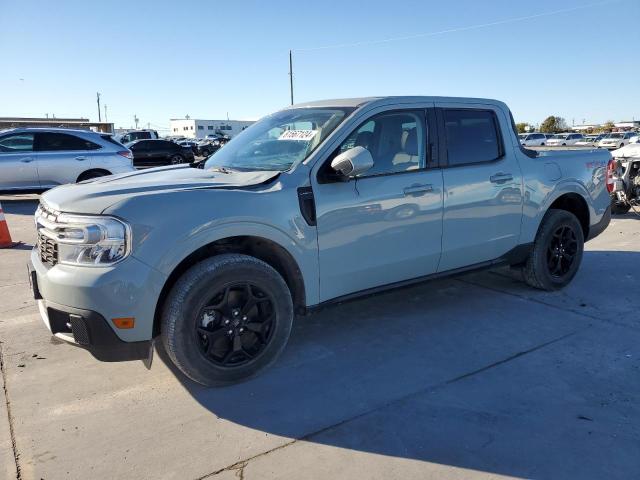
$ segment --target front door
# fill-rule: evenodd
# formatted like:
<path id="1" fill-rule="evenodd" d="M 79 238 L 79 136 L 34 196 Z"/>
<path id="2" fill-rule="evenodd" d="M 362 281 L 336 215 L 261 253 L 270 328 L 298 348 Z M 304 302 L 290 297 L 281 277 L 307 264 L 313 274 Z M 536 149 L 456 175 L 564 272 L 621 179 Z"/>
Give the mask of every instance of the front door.
<path id="1" fill-rule="evenodd" d="M 443 107 L 439 116 L 444 138 L 447 166 L 443 169 L 444 187 L 443 251 L 439 271 L 451 270 L 497 259 L 518 245 L 522 216 L 522 176 L 512 142 L 513 133 L 506 126 L 511 124 L 502 111 L 492 106 L 473 108 Z"/>
<path id="2" fill-rule="evenodd" d="M 420 277 L 436 271 L 441 253 L 443 183 L 441 169 L 431 167 L 432 162 L 427 153 L 430 140 L 424 110 L 387 111 L 372 117 L 359 126 L 343 143 L 335 154 L 356 146 L 362 146 L 370 151 L 374 160 L 374 168 L 355 179 L 344 182 L 337 181 L 319 182 L 313 186 L 316 204 L 320 274 L 320 300 L 324 301 L 347 294 Z"/>
<path id="3" fill-rule="evenodd" d="M 0 190 L 7 189 L 36 189 L 40 187 L 38 177 L 36 156 L 34 152 L 34 135 L 31 133 L 20 133 L 16 132 L 0 137 Z"/>

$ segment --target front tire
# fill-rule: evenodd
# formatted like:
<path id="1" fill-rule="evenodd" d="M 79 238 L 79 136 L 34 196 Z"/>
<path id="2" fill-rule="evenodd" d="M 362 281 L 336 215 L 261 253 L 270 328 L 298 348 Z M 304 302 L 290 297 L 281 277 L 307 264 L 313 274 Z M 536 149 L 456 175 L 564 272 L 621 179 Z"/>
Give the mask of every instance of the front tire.
<path id="1" fill-rule="evenodd" d="M 234 383 L 248 379 L 273 364 L 285 347 L 291 331 L 294 315 L 291 293 L 284 280 L 277 271 L 264 262 L 253 257 L 237 254 L 224 254 L 209 258 L 193 266 L 182 275 L 172 289 L 163 308 L 161 328 L 163 344 L 171 360 L 186 376 L 205 386 L 220 386 Z"/>
<path id="2" fill-rule="evenodd" d="M 576 216 L 565 210 L 550 209 L 543 218 L 536 237 L 532 251 L 524 266 L 523 273 L 526 283 L 535 288 L 550 291 L 561 289 L 571 282 L 578 270 L 583 256 L 584 238 L 582 227 Z"/>
<path id="3" fill-rule="evenodd" d="M 176 154 L 177 155 L 173 155 L 170 159 L 170 163 L 173 164 L 180 164 L 184 162 L 184 159 L 182 155 Z"/>

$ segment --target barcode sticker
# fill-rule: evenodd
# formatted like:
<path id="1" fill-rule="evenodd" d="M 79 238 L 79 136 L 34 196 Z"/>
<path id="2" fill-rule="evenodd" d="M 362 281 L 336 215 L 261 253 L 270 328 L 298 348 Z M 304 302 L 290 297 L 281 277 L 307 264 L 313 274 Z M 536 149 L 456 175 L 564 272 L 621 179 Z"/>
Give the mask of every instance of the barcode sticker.
<path id="1" fill-rule="evenodd" d="M 315 130 L 287 130 L 282 133 L 278 139 L 279 140 L 291 140 L 306 141 L 310 141 L 316 135 L 317 131 Z"/>

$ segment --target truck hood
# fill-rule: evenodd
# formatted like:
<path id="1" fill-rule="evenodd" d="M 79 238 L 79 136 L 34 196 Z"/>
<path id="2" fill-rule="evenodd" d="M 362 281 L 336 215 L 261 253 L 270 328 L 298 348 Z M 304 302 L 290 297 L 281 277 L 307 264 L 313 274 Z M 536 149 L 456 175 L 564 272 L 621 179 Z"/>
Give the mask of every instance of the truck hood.
<path id="1" fill-rule="evenodd" d="M 263 171 L 222 173 L 222 172 L 192 168 L 187 165 L 176 165 L 142 170 L 104 177 L 75 184 L 70 184 L 57 187 L 44 193 L 41 198 L 50 208 L 64 212 L 77 213 L 98 214 L 117 202 L 133 196 L 198 189 L 229 189 L 246 188 L 268 182 L 279 175 L 280 171 Z"/>

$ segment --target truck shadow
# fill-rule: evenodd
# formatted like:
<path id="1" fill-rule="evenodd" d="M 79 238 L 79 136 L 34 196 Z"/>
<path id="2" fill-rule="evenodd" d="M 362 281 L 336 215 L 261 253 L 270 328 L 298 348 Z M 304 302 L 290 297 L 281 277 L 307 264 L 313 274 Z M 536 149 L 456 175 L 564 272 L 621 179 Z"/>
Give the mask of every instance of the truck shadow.
<path id="1" fill-rule="evenodd" d="M 640 396 L 640 354 L 621 363 L 626 351 L 637 352 L 640 298 L 636 292 L 640 255 L 636 252 L 588 251 L 576 280 L 564 291 L 550 293 L 531 290 L 511 271 L 484 272 L 447 280 L 435 281 L 339 305 L 297 320 L 288 347 L 275 366 L 250 381 L 229 387 L 209 389 L 193 383 L 173 367 L 159 344 L 157 353 L 196 401 L 217 417 L 266 433 L 362 452 L 415 460 L 504 475 L 543 478 L 628 478 L 640 470 L 640 443 L 637 433 L 640 417 L 637 403 L 622 400 Z"/>

